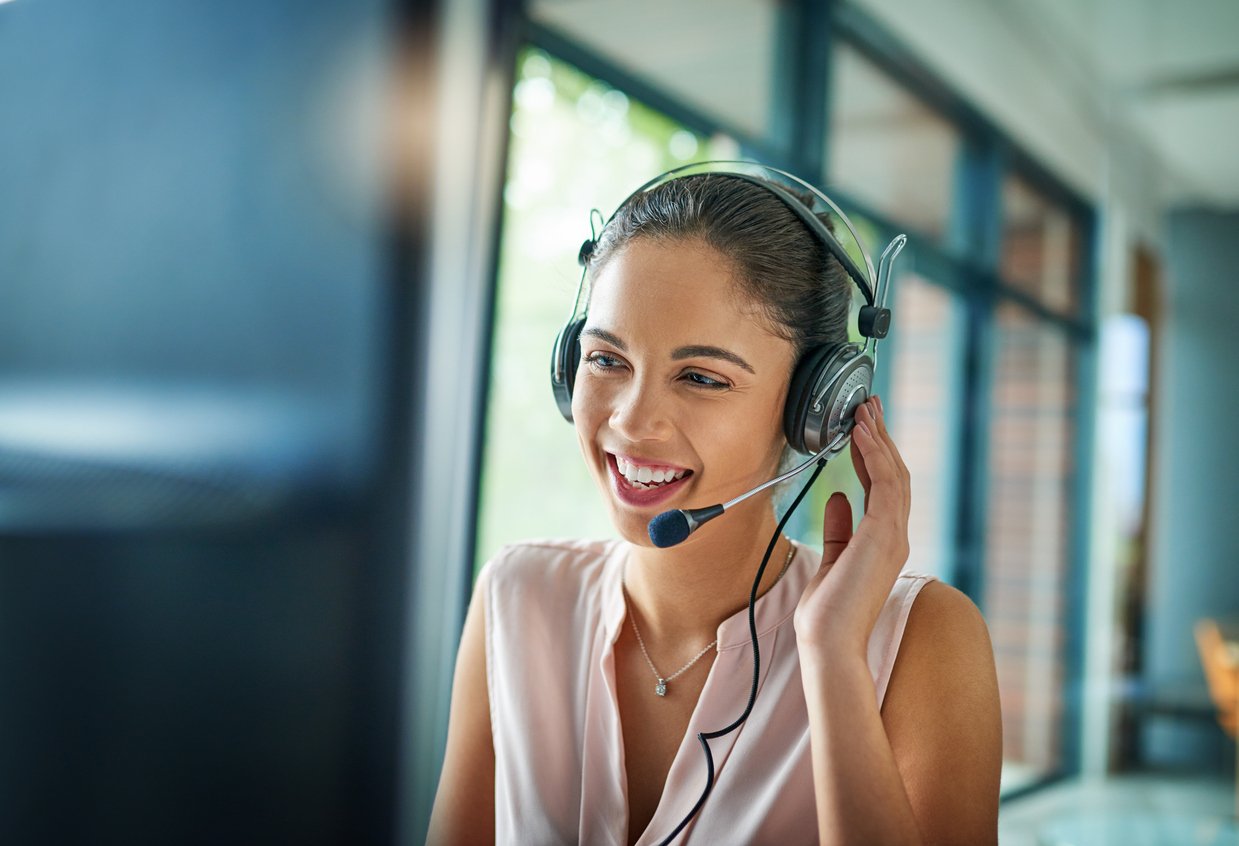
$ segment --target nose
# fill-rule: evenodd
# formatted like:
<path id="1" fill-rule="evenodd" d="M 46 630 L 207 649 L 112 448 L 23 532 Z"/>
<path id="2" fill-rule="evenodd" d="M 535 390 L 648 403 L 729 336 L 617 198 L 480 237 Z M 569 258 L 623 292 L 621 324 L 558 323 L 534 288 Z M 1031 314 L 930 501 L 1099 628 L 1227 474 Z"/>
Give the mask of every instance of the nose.
<path id="1" fill-rule="evenodd" d="M 657 389 L 641 380 L 633 379 L 623 391 L 617 393 L 609 421 L 612 430 L 630 442 L 664 440 L 670 435 L 672 428 L 669 412 L 671 399 Z"/>

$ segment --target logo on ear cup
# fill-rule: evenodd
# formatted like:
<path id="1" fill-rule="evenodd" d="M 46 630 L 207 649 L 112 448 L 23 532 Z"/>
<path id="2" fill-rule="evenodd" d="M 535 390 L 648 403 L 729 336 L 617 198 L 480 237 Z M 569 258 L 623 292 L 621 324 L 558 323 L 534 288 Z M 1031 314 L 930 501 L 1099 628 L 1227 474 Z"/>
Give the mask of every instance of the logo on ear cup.
<path id="1" fill-rule="evenodd" d="M 852 428 L 855 409 L 869 396 L 874 370 L 872 359 L 863 352 L 863 347 L 853 344 L 821 346 L 810 350 L 803 356 L 790 382 L 784 417 L 784 429 L 789 445 L 798 452 L 812 454 L 824 448 L 842 434 L 847 434 Z"/>

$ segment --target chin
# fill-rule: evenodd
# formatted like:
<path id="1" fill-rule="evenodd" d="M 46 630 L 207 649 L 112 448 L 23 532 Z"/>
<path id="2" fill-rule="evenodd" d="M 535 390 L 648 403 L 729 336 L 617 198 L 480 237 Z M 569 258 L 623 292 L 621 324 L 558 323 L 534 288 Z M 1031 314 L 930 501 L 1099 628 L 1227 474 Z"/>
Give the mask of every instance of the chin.
<path id="1" fill-rule="evenodd" d="M 653 548 L 653 542 L 649 539 L 648 528 L 649 522 L 655 515 L 651 515 L 648 519 L 642 516 L 616 508 L 613 503 L 610 503 L 610 521 L 621 539 L 633 545 Z"/>

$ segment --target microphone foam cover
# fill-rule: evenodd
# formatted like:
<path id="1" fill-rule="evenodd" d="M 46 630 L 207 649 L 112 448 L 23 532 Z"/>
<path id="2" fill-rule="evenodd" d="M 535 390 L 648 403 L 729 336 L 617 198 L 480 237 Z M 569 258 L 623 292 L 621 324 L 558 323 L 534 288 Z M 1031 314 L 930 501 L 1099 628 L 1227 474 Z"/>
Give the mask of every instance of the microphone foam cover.
<path id="1" fill-rule="evenodd" d="M 686 516 L 681 510 L 672 510 L 661 513 L 650 522 L 648 528 L 649 536 L 654 545 L 660 548 L 664 548 L 676 545 L 686 539 L 690 533 L 690 526 Z"/>

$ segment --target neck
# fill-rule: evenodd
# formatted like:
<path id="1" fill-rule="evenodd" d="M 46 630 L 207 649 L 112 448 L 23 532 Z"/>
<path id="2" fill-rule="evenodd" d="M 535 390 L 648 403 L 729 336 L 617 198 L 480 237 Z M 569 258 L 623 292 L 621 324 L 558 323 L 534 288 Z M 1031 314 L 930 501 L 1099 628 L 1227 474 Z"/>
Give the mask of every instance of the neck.
<path id="1" fill-rule="evenodd" d="M 667 549 L 630 545 L 625 575 L 630 606 L 648 642 L 704 645 L 714 639 L 720 623 L 746 606 L 761 559 L 777 525 L 769 497 L 745 503 L 692 535 L 685 542 Z M 769 559 L 758 592 L 759 597 L 777 581 L 789 554 L 790 540 L 780 537 Z"/>

